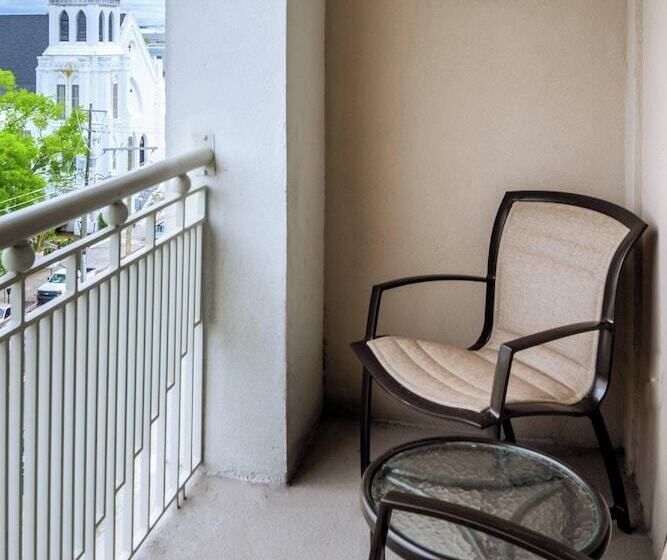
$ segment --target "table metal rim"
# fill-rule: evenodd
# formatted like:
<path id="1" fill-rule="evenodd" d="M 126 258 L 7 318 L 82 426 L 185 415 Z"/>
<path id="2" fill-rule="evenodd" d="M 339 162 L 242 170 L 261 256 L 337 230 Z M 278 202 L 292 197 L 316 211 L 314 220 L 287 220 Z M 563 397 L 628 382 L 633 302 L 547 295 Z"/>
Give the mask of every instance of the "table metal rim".
<path id="1" fill-rule="evenodd" d="M 393 457 L 405 451 L 421 447 L 425 447 L 436 444 L 457 443 L 482 444 L 505 449 L 518 449 L 554 464 L 591 491 L 601 515 L 600 522 L 600 529 L 596 536 L 588 546 L 579 552 L 595 559 L 600 558 L 605 551 L 609 542 L 611 534 L 611 518 L 608 506 L 604 498 L 594 485 L 565 462 L 549 454 L 524 445 L 482 438 L 464 437 L 452 437 L 446 436 L 421 439 L 406 443 L 388 450 L 370 464 L 362 477 L 362 503 L 364 516 L 369 526 L 374 527 L 377 517 L 377 513 L 373 506 L 372 491 L 372 483 L 381 466 Z M 445 555 L 433 556 L 433 552 L 423 548 L 419 544 L 396 532 L 390 527 L 388 535 L 388 546 L 395 552 L 413 554 L 417 552 L 435 560 L 449 560 Z"/>

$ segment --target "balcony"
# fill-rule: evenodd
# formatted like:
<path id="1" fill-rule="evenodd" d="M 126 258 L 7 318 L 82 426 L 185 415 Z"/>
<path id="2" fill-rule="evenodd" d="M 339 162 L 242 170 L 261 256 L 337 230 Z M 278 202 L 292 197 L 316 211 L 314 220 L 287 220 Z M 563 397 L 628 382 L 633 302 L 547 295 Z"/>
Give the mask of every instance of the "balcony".
<path id="1" fill-rule="evenodd" d="M 567 190 L 613 200 L 649 221 L 652 233 L 624 279 L 624 332 L 619 342 L 612 388 L 604 408 L 627 478 L 639 531 L 628 536 L 615 529 L 607 559 L 652 560 L 662 554 L 667 528 L 667 476 L 663 366 L 665 245 L 655 239 L 666 225 L 665 183 L 667 13 L 657 0 L 518 2 L 403 0 L 203 0 L 194 11 L 191 2 L 167 1 L 168 153 L 166 161 L 0 219 L 0 246 L 8 273 L 0 285 L 11 290 L 12 318 L 0 331 L 0 385 L 0 482 L 0 558 L 93 558 L 352 559 L 368 557 L 368 531 L 359 504 L 357 421 L 362 376 L 348 345 L 362 334 L 372 284 L 415 273 L 483 270 L 492 216 L 507 188 Z M 467 340 L 480 319 L 479 294 L 455 290 L 448 296 L 432 291 L 425 305 L 405 294 L 392 299 L 385 326 L 459 342 Z M 517 423 L 518 440 L 564 458 L 609 497 L 601 460 L 579 419 L 538 419 Z M 374 452 L 430 434 L 474 433 L 448 422 L 434 422 L 380 396 L 377 403 Z M 102 208 L 106 228 L 52 255 L 35 257 L 28 241 L 36 233 Z M 28 305 L 27 283 L 53 265 L 66 271 L 63 294 L 37 308 Z M 167 196 L 137 214 L 127 207 L 126 199 L 159 184 Z"/>
<path id="2" fill-rule="evenodd" d="M 326 418 L 315 434 L 303 462 L 288 488 L 223 478 L 201 469 L 204 416 L 204 343 L 203 242 L 207 226 L 207 197 L 215 156 L 211 147 L 203 146 L 83 191 L 75 191 L 0 219 L 0 235 L 7 247 L 2 260 L 10 273 L 0 280 L 0 289 L 10 289 L 12 309 L 19 310 L 0 330 L 0 376 L 5 380 L 0 397 L 0 416 L 8 421 L 0 441 L 0 504 L 7 531 L 0 534 L 0 547 L 8 558 L 219 558 L 364 558 L 368 547 L 368 532 L 359 507 L 357 424 L 345 419 Z M 36 258 L 27 240 L 40 229 L 51 227 L 102 207 L 107 227 L 51 255 Z M 53 266 L 66 270 L 66 286 L 61 295 L 38 307 L 26 304 L 26 285 L 31 277 Z M 553 442 L 540 447 L 566 460 L 601 488 L 608 488 L 601 459 L 593 449 L 554 446 Z M 438 430 L 380 423 L 376 426 L 375 453 L 403 442 L 440 434 Z M 651 543 L 644 531 L 629 536 L 618 532 L 605 559 L 651 558 Z M 164 198 L 132 215 L 126 202 L 149 187 L 164 184 Z M 94 250 L 107 254 L 108 267 L 91 269 L 85 264 Z M 141 223 L 144 236 L 138 245 L 127 240 Z M 634 516 L 641 516 L 637 493 L 633 495 Z"/>

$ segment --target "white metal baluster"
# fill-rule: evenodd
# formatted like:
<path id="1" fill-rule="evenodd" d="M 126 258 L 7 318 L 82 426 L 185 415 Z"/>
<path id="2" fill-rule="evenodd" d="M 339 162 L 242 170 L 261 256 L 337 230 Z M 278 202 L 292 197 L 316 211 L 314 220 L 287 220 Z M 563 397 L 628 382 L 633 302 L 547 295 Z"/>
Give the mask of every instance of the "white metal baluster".
<path id="1" fill-rule="evenodd" d="M 173 485 L 174 492 L 177 496 L 180 485 L 180 454 L 181 406 L 181 381 L 182 363 L 181 348 L 180 343 L 184 320 L 183 315 L 183 258 L 184 254 L 182 234 L 176 238 L 176 246 L 178 269 L 176 282 L 177 282 L 176 312 L 177 316 L 176 321 L 176 344 L 174 345 L 175 359 L 175 379 L 171 397 L 173 405 L 173 416 L 172 439 L 171 446 L 173 450 L 171 456 L 171 471 L 170 475 Z"/>
<path id="2" fill-rule="evenodd" d="M 136 355 L 137 333 L 137 267 L 134 265 L 129 268 L 128 277 L 127 320 L 128 327 L 127 332 L 127 376 L 126 397 L 127 401 L 126 410 L 127 417 L 125 424 L 126 429 L 125 442 L 126 482 L 124 491 L 125 501 L 124 505 L 127 509 L 125 532 L 127 550 L 131 555 L 134 550 L 134 542 L 136 530 L 133 517 L 135 496 L 135 421 Z"/>
<path id="3" fill-rule="evenodd" d="M 23 520 L 23 558 L 31 560 L 35 557 L 36 476 L 37 413 L 37 381 L 38 367 L 37 360 L 39 344 L 37 326 L 31 325 L 25 329 L 24 352 L 24 376 L 23 421 L 23 505 L 22 510 Z"/>
<path id="4" fill-rule="evenodd" d="M 99 332 L 99 290 L 95 288 L 90 290 L 88 297 L 88 309 L 87 320 L 88 324 L 87 343 L 87 365 L 86 369 L 87 383 L 87 395 L 86 399 L 87 407 L 86 415 L 85 476 L 84 537 L 86 560 L 94 560 L 96 552 L 95 533 L 97 508 L 96 503 L 97 435 L 98 426 L 97 421 L 98 388 Z"/>
<path id="5" fill-rule="evenodd" d="M 51 377 L 52 389 L 52 427 L 50 444 L 51 448 L 51 479 L 50 483 L 51 493 L 49 510 L 50 524 L 50 557 L 54 559 L 60 558 L 62 553 L 63 477 L 63 447 L 65 438 L 63 429 L 65 390 L 64 384 L 65 376 L 64 366 L 65 362 L 65 309 L 59 309 L 54 312 L 52 320 L 52 373 Z"/>
<path id="6" fill-rule="evenodd" d="M 195 321 L 198 325 L 202 320 L 202 304 L 203 294 L 202 290 L 203 288 L 202 284 L 203 278 L 203 264 L 202 260 L 203 248 L 203 226 L 199 224 L 196 228 L 196 274 L 195 283 L 196 287 L 195 302 Z"/>
<path id="7" fill-rule="evenodd" d="M 178 258 L 178 248 L 176 240 L 171 240 L 170 245 L 170 289 L 169 338 L 168 342 L 170 351 L 168 361 L 168 381 L 166 407 L 166 416 L 167 428 L 165 445 L 166 449 L 165 460 L 165 501 L 169 502 L 176 493 L 177 481 L 173 474 L 173 464 L 177 462 L 176 435 L 178 412 L 176 408 L 175 389 L 176 368 L 180 366 L 179 354 L 175 343 L 176 337 L 178 312 L 176 305 L 178 289 L 178 275 L 181 264 Z"/>
<path id="8" fill-rule="evenodd" d="M 184 249 L 183 268 L 184 272 L 183 291 L 183 318 L 181 352 L 182 357 L 181 362 L 180 404 L 179 449 L 179 487 L 187 476 L 185 470 L 186 464 L 189 468 L 189 460 L 188 445 L 190 434 L 188 413 L 191 402 L 188 389 L 191 369 L 191 354 L 188 348 L 190 325 L 189 317 L 191 300 L 190 296 L 191 286 L 190 272 L 191 254 L 190 231 L 184 231 L 182 235 Z"/>
<path id="9" fill-rule="evenodd" d="M 188 330 L 187 346 L 188 350 L 187 361 L 187 368 L 185 404 L 184 408 L 185 412 L 186 425 L 185 430 L 185 453 L 184 462 L 186 466 L 186 470 L 185 477 L 187 478 L 192 471 L 193 465 L 193 450 L 192 446 L 193 438 L 193 416 L 194 394 L 194 360 L 195 356 L 194 341 L 195 307 L 196 285 L 195 281 L 196 259 L 196 239 L 194 230 L 189 230 L 187 238 L 190 246 L 190 253 L 188 275 L 189 276 L 188 307 Z"/>
<path id="10" fill-rule="evenodd" d="M 8 556 L 7 543 L 8 511 L 8 494 L 7 481 L 9 462 L 8 446 L 9 410 L 9 359 L 8 346 L 7 342 L 3 340 L 0 344 L 0 560 L 7 560 Z"/>
<path id="11" fill-rule="evenodd" d="M 117 487 L 119 491 L 126 483 L 125 439 L 127 429 L 126 425 L 127 421 L 126 411 L 127 399 L 127 344 L 128 318 L 127 314 L 128 286 L 127 270 L 120 270 L 119 275 L 118 324 L 118 344 L 117 348 L 118 380 L 118 397 L 116 401 L 117 417 L 120 421 L 116 433 L 117 437 L 116 450 L 116 467 Z"/>
<path id="12" fill-rule="evenodd" d="M 50 479 L 51 457 L 50 437 L 51 433 L 51 415 L 52 401 L 51 397 L 52 371 L 52 316 L 47 316 L 39 322 L 38 376 L 37 380 L 38 392 L 38 426 L 36 452 L 37 478 L 37 486 L 36 537 L 37 541 L 36 556 L 41 559 L 49 557 L 50 515 Z"/>
<path id="13" fill-rule="evenodd" d="M 151 510 L 153 514 L 151 521 L 161 514 L 164 506 L 165 486 L 166 438 L 166 402 L 168 361 L 169 347 L 168 349 L 169 319 L 171 301 L 169 298 L 171 289 L 170 282 L 170 266 L 171 262 L 170 243 L 161 247 L 162 257 L 162 268 L 161 272 L 162 282 L 162 304 L 160 310 L 160 328 L 161 332 L 159 381 L 159 415 L 156 424 L 156 449 L 154 453 L 154 478 L 151 485 L 154 491 L 151 503 Z"/>
<path id="14" fill-rule="evenodd" d="M 21 507 L 22 480 L 21 476 L 22 464 L 22 419 L 23 385 L 22 381 L 23 373 L 23 333 L 21 332 L 10 338 L 10 363 L 9 367 L 10 375 L 9 417 L 8 482 L 8 558 L 13 559 L 22 558 L 21 541 L 21 522 L 23 513 Z"/>
<path id="15" fill-rule="evenodd" d="M 163 299 L 163 287 L 165 278 L 163 274 L 163 262 L 164 254 L 160 248 L 154 252 L 153 261 L 149 263 L 152 269 L 152 274 L 148 278 L 152 298 L 153 335 L 150 342 L 152 354 L 151 373 L 151 385 L 150 414 L 147 422 L 149 437 L 147 464 L 149 473 L 146 479 L 147 489 L 145 507 L 145 517 L 146 527 L 150 530 L 152 505 L 155 492 L 158 486 L 156 478 L 157 472 L 157 456 L 161 450 L 154 448 L 156 430 L 153 422 L 159 418 L 159 407 L 158 392 L 160 388 L 160 373 L 163 366 L 160 361 L 161 352 L 162 316 L 163 307 L 166 303 Z"/>
<path id="16" fill-rule="evenodd" d="M 181 355 L 184 356 L 188 351 L 189 325 L 188 321 L 189 317 L 189 308 L 191 301 L 190 296 L 191 282 L 190 271 L 191 255 L 190 230 L 183 232 L 182 237 L 184 246 L 183 267 L 184 274 L 183 295 L 183 319 L 184 323 L 181 334 Z"/>
<path id="17" fill-rule="evenodd" d="M 182 355 L 181 346 L 184 318 L 183 310 L 184 302 L 184 247 L 182 233 L 175 239 L 177 259 L 177 276 L 176 280 L 177 286 L 175 303 L 176 315 L 176 328 L 175 332 L 176 340 L 174 347 L 175 364 L 176 372 L 181 368 L 181 361 Z"/>
<path id="18" fill-rule="evenodd" d="M 154 423 L 159 415 L 160 356 L 160 347 L 162 330 L 160 321 L 162 309 L 162 286 L 163 282 L 162 269 L 163 255 L 161 246 L 154 252 L 152 317 L 153 321 L 152 337 L 150 341 L 150 348 L 152 356 L 151 367 L 149 374 L 150 402 L 148 414 L 145 419 L 146 432 L 148 439 L 144 447 L 144 452 L 142 456 L 142 466 L 141 499 L 139 511 L 139 515 L 142 525 L 148 531 L 150 527 L 150 518 L 152 487 L 152 473 L 154 449 Z"/>
<path id="19" fill-rule="evenodd" d="M 140 504 L 146 504 L 146 508 L 138 507 L 138 517 L 143 520 L 147 518 L 149 483 L 149 474 L 151 439 L 151 420 L 152 380 L 153 362 L 154 356 L 153 345 L 156 315 L 155 317 L 155 280 L 157 264 L 156 253 L 148 254 L 146 262 L 145 322 L 144 337 L 144 353 L 143 386 L 142 393 L 143 397 L 142 412 L 142 448 L 138 458 L 140 467 L 139 485 L 137 495 Z"/>
<path id="20" fill-rule="evenodd" d="M 194 350 L 194 359 L 193 408 L 192 412 L 193 418 L 192 444 L 193 464 L 193 470 L 202 462 L 202 447 L 203 405 L 203 359 L 204 337 L 204 328 L 201 322 L 195 327 Z"/>
<path id="21" fill-rule="evenodd" d="M 24 340 L 24 332 L 20 331 L 11 337 L 9 342 L 10 370 L 8 463 L 8 522 L 7 527 L 8 537 L 8 557 L 13 560 L 22 558 L 22 550 L 21 543 L 23 514 L 21 501 L 22 491 L 23 398 Z M 25 283 L 21 281 L 12 286 L 10 299 L 14 315 L 11 324 L 23 324 L 25 302 L 24 297 Z"/>
<path id="22" fill-rule="evenodd" d="M 144 380 L 146 369 L 146 344 L 147 312 L 146 314 L 147 259 L 145 258 L 138 261 L 138 284 L 137 307 L 137 343 L 136 372 L 135 403 L 135 459 L 141 451 L 144 445 L 143 424 L 144 400 Z"/>
<path id="23" fill-rule="evenodd" d="M 76 558 L 80 558 L 85 551 L 84 528 L 84 521 L 86 494 L 86 426 L 88 421 L 87 414 L 87 385 L 88 381 L 87 368 L 88 324 L 88 296 L 85 292 L 77 298 L 76 372 L 74 439 L 74 549 Z"/>
<path id="24" fill-rule="evenodd" d="M 193 414 L 194 421 L 193 438 L 193 461 L 197 467 L 201 462 L 202 443 L 203 409 L 203 360 L 204 338 L 204 326 L 202 320 L 203 278 L 203 264 L 202 260 L 203 246 L 203 225 L 197 226 L 196 241 L 197 239 L 197 257 L 196 280 L 197 291 L 195 299 L 196 305 L 195 320 L 196 324 L 195 333 L 195 348 L 194 385 L 193 389 L 194 393 Z"/>
<path id="25" fill-rule="evenodd" d="M 176 336 L 176 322 L 177 312 L 176 308 L 177 294 L 177 276 L 178 270 L 181 264 L 177 260 L 176 242 L 172 240 L 169 244 L 169 273 L 168 278 L 170 290 L 169 292 L 168 319 L 168 337 L 167 344 L 169 350 L 167 360 L 167 368 L 168 372 L 167 379 L 167 390 L 170 391 L 174 383 L 175 376 L 176 360 L 175 344 Z"/>
<path id="26" fill-rule="evenodd" d="M 95 521 L 97 526 L 104 521 L 107 509 L 105 490 L 106 486 L 107 462 L 107 431 L 109 368 L 109 340 L 110 318 L 110 282 L 105 282 L 99 286 L 99 340 L 98 344 L 99 360 L 97 371 L 98 392 L 96 421 L 97 425 L 96 445 L 97 449 L 96 456 L 96 508 Z"/>
<path id="27" fill-rule="evenodd" d="M 76 302 L 67 304 L 64 323 L 65 327 L 65 383 L 63 437 L 64 441 L 63 452 L 63 475 L 62 492 L 63 498 L 62 515 L 63 523 L 62 534 L 63 558 L 72 559 L 74 552 L 74 433 L 75 414 L 76 358 L 77 308 Z"/>
<path id="28" fill-rule="evenodd" d="M 108 415 L 107 419 L 106 454 L 106 465 L 107 469 L 106 476 L 105 492 L 106 512 L 104 524 L 105 542 L 104 546 L 105 560 L 115 560 L 116 556 L 117 533 L 116 529 L 117 513 L 116 484 L 116 449 L 117 439 L 116 435 L 117 425 L 116 419 L 118 394 L 117 388 L 118 370 L 119 304 L 119 278 L 116 274 L 109 279 L 109 296 L 110 300 L 109 317 L 108 362 L 108 386 L 107 405 Z M 112 266 L 117 266 L 117 262 L 112 262 Z M 112 239 L 112 243 L 117 240 Z"/>
<path id="29" fill-rule="evenodd" d="M 151 422 L 154 421 L 159 413 L 159 389 L 160 377 L 159 375 L 160 361 L 161 326 L 160 322 L 162 306 L 162 289 L 163 279 L 162 272 L 163 246 L 159 246 L 155 253 L 154 284 L 154 306 L 153 317 L 154 321 L 153 336 L 151 344 L 153 352 L 153 358 L 151 374 Z"/>
<path id="30" fill-rule="evenodd" d="M 164 414 L 165 430 L 165 447 L 163 481 L 163 509 L 173 495 L 172 488 L 176 486 L 170 479 L 168 466 L 172 461 L 175 437 L 173 433 L 175 424 L 173 420 L 174 416 L 174 406 L 173 391 L 176 363 L 175 341 L 176 319 L 176 308 L 175 304 L 177 287 L 176 282 L 178 269 L 180 264 L 177 260 L 176 243 L 172 240 L 169 244 L 169 284 L 170 290 L 169 294 L 168 333 L 168 345 L 169 351 L 167 361 L 167 382 Z"/>
<path id="31" fill-rule="evenodd" d="M 196 330 L 199 323 L 197 316 L 198 299 L 200 296 L 198 283 L 199 275 L 198 271 L 199 265 L 198 256 L 199 258 L 198 248 L 199 244 L 198 232 L 196 228 L 191 231 L 193 261 L 191 265 L 192 269 L 192 297 L 190 327 L 191 341 L 190 345 L 192 354 L 191 361 L 192 366 L 190 387 L 191 393 L 190 438 L 190 471 L 188 475 L 194 471 L 195 465 L 194 458 L 195 416 L 195 391 L 197 364 L 197 356 L 199 352 L 197 343 Z"/>
<path id="32" fill-rule="evenodd" d="M 156 253 L 148 254 L 147 261 L 146 312 L 145 347 L 144 394 L 143 417 L 144 415 L 142 433 L 144 438 L 143 447 L 147 447 L 150 440 L 150 422 L 152 403 L 152 377 L 154 358 L 153 346 L 155 326 L 156 264 Z"/>

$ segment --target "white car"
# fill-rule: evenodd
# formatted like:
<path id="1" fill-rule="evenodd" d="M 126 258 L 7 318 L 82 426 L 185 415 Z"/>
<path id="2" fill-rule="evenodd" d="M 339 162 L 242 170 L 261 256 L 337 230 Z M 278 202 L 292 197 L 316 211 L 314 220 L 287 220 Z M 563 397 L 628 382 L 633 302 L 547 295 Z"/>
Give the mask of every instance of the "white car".
<path id="1" fill-rule="evenodd" d="M 66 268 L 61 268 L 53 272 L 46 283 L 39 286 L 37 293 L 37 300 L 39 305 L 44 304 L 62 295 L 66 288 Z"/>
<path id="2" fill-rule="evenodd" d="M 48 281 L 40 286 L 37 291 L 37 297 L 38 305 L 42 305 L 60 296 L 65 292 L 66 286 L 67 272 L 65 268 L 60 268 L 55 270 L 49 278 Z M 88 268 L 87 273 L 90 275 L 97 271 L 93 268 Z M 78 273 L 79 279 L 81 278 L 80 270 Z"/>
<path id="3" fill-rule="evenodd" d="M 9 304 L 4 303 L 0 303 L 0 325 L 4 325 L 7 321 L 8 322 L 11 316 L 11 305 Z"/>

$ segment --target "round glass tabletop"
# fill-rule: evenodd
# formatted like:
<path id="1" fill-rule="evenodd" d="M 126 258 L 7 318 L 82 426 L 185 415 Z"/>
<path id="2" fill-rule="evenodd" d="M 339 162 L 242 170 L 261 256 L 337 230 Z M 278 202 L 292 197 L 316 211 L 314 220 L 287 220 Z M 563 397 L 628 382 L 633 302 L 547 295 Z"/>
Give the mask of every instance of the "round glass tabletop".
<path id="1" fill-rule="evenodd" d="M 379 501 L 391 490 L 434 498 L 478 509 L 502 519 L 510 520 L 594 557 L 599 556 L 606 546 L 610 530 L 610 518 L 607 506 L 597 491 L 564 464 L 544 454 L 524 447 L 501 442 L 441 438 L 414 442 L 392 450 L 374 462 L 364 474 L 364 504 L 368 521 L 374 524 Z M 537 557 L 482 533 L 443 521 L 396 510 L 392 516 L 389 540 L 401 550 L 418 550 L 433 558 L 471 559 L 532 559 Z"/>

